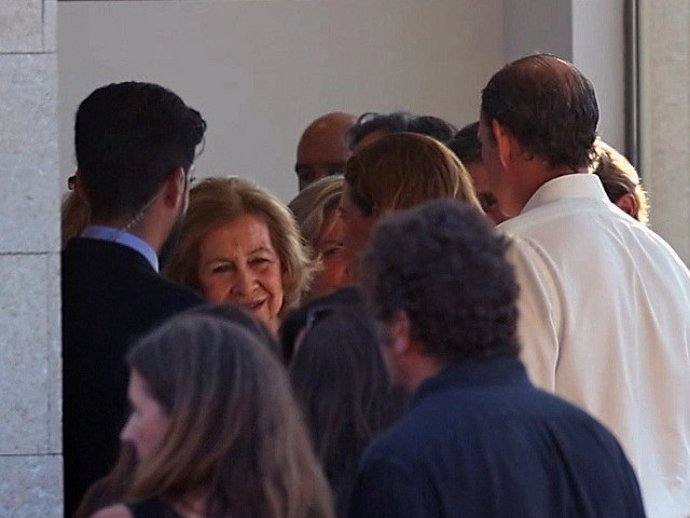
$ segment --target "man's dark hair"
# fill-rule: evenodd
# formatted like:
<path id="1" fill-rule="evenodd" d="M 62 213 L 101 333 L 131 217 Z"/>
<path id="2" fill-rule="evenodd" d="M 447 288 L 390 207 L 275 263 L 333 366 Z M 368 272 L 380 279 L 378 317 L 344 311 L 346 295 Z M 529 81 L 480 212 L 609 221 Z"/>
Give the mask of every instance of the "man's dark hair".
<path id="1" fill-rule="evenodd" d="M 412 336 L 421 342 L 426 352 L 449 364 L 471 358 L 498 355 L 517 355 L 519 348 L 516 333 L 518 288 L 512 267 L 505 258 L 508 241 L 494 232 L 488 219 L 473 208 L 459 201 L 435 200 L 413 209 L 397 212 L 378 223 L 363 258 L 361 285 L 368 305 L 377 319 L 386 322 L 394 318 L 398 310 L 404 311 L 410 319 Z"/>
<path id="2" fill-rule="evenodd" d="M 477 163 L 482 161 L 481 150 L 481 143 L 478 136 L 479 121 L 467 125 L 460 129 L 447 144 L 447 145 L 458 157 L 463 164 L 468 164 Z"/>
<path id="3" fill-rule="evenodd" d="M 566 166 L 575 169 L 582 168 L 590 163 L 599 115 L 595 92 L 591 83 L 575 66 L 549 54 L 538 54 L 523 58 L 507 65 L 492 77 L 482 92 L 481 115 L 489 126 L 494 119 L 509 129 L 526 150 L 543 159 L 552 167 Z"/>
<path id="4" fill-rule="evenodd" d="M 199 112 L 189 107 L 173 92 L 156 84 L 133 82 L 125 82 L 101 87 L 89 95 L 78 107 L 75 124 L 75 149 L 80 178 L 88 194 L 93 216 L 104 218 L 132 216 L 145 206 L 170 174 L 180 167 L 188 171 L 194 159 L 197 145 L 202 141 L 206 125 Z"/>
<path id="5" fill-rule="evenodd" d="M 351 129 L 346 134 L 346 142 L 351 150 L 366 136 L 377 131 L 386 134 L 406 132 L 423 134 L 434 138 L 444 143 L 451 139 L 456 130 L 455 126 L 438 117 L 427 115 L 417 115 L 404 111 L 396 111 L 388 114 L 369 112 L 362 114 Z"/>

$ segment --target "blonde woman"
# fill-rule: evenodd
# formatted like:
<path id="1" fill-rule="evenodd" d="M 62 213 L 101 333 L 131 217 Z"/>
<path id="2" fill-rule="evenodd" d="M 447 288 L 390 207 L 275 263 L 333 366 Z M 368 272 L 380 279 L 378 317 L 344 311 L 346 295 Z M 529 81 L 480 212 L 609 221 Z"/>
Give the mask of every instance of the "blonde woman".
<path id="1" fill-rule="evenodd" d="M 649 204 L 646 193 L 641 184 L 638 173 L 625 156 L 597 137 L 594 144 L 594 153 L 595 157 L 593 162 L 594 174 L 599 176 L 607 195 L 611 202 L 615 204 L 622 210 L 647 226 L 649 218 Z"/>
<path id="2" fill-rule="evenodd" d="M 212 302 L 238 305 L 251 312 L 275 333 L 284 314 L 299 304 L 301 295 L 308 287 L 315 270 L 315 262 L 310 258 L 308 249 L 303 246 L 298 228 L 288 208 L 269 192 L 246 180 L 234 178 L 206 178 L 191 190 L 188 210 L 182 224 L 178 242 L 164 272 L 169 277 L 195 290 Z"/>
<path id="3" fill-rule="evenodd" d="M 344 255 L 350 284 L 325 297 L 315 299 L 291 314 L 281 328 L 281 344 L 285 360 L 290 359 L 309 320 L 309 314 L 319 308 L 345 304 L 356 304 L 362 301 L 356 286 L 358 279 L 359 255 L 365 247 L 374 224 L 383 216 L 394 211 L 410 208 L 434 199 L 449 198 L 468 204 L 478 211 L 483 213 L 469 174 L 454 153 L 438 140 L 424 135 L 412 133 L 397 133 L 384 136 L 365 147 L 349 159 L 346 165 L 345 181 L 339 207 L 343 238 Z M 394 254 L 404 254 L 406 250 L 390 250 Z"/>
<path id="4" fill-rule="evenodd" d="M 482 212 L 470 175 L 452 151 L 439 141 L 427 136 L 413 133 L 398 133 L 385 136 L 364 148 L 349 160 L 346 167 L 345 182 L 340 207 L 340 212 L 343 222 L 345 252 L 348 257 L 350 270 L 356 278 L 356 272 L 359 254 L 367 243 L 373 225 L 382 216 L 389 212 L 410 208 L 433 199 L 450 198 L 464 201 Z M 403 249 L 391 253 L 404 253 Z"/>
<path id="5" fill-rule="evenodd" d="M 344 179 L 342 175 L 324 177 L 304 189 L 290 202 L 288 206 L 295 216 L 303 238 L 310 246 L 316 259 L 320 260 L 320 267 L 307 294 L 308 298 L 314 298 L 328 295 L 340 287 L 348 283 L 349 275 L 343 249 L 343 234 L 342 221 L 338 213 L 338 208 L 343 187 Z"/>

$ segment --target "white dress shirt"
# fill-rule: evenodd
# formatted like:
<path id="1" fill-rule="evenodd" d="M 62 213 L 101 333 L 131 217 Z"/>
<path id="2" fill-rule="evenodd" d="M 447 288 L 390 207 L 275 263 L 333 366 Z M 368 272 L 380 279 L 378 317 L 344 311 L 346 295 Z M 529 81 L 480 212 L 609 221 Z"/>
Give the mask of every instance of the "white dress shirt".
<path id="1" fill-rule="evenodd" d="M 610 203 L 597 176 L 582 173 L 563 176 L 547 182 L 536 191 L 519 215 L 496 227 L 514 240 L 508 255 L 515 268 L 521 291 L 519 302 L 519 333 L 522 345 L 522 358 L 534 383 L 584 408 L 605 424 L 620 440 L 637 472 L 649 518 L 690 517 L 690 272 L 664 240 Z"/>

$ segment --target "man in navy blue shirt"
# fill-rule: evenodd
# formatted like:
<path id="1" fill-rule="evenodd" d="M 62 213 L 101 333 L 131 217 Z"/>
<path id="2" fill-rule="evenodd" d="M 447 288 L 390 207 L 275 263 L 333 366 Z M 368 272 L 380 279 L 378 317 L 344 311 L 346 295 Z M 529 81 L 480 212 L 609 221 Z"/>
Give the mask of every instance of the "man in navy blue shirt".
<path id="1" fill-rule="evenodd" d="M 450 517 L 520 517 L 627 518 L 645 516 L 636 477 L 618 442 L 601 424 L 581 410 L 532 386 L 518 357 L 516 298 L 518 291 L 512 268 L 505 259 L 507 240 L 494 234 L 486 217 L 457 201 L 436 201 L 408 211 L 399 212 L 378 224 L 362 262 L 364 296 L 382 328 L 382 353 L 393 382 L 414 393 L 408 415 L 379 438 L 365 453 L 355 486 L 349 518 Z"/>

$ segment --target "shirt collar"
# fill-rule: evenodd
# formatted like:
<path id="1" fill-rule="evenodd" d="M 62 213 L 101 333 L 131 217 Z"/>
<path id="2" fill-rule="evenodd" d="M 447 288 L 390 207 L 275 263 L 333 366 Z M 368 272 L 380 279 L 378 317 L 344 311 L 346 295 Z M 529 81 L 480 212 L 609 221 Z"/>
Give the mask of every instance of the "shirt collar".
<path id="1" fill-rule="evenodd" d="M 147 242 L 136 236 L 123 230 L 107 226 L 99 225 L 88 225 L 81 234 L 81 237 L 101 240 L 113 242 L 126 246 L 140 253 L 150 264 L 157 273 L 159 270 L 159 260 L 157 254 Z"/>
<path id="2" fill-rule="evenodd" d="M 413 396 L 412 407 L 431 394 L 451 388 L 480 386 L 503 385 L 529 385 L 530 383 L 525 367 L 517 357 L 507 356 L 492 356 L 494 357 L 465 360 L 446 368 L 436 375 L 425 380 L 419 387 Z"/>
<path id="3" fill-rule="evenodd" d="M 598 176 L 590 173 L 573 173 L 560 176 L 548 181 L 539 187 L 526 203 L 521 212 L 523 213 L 542 205 L 565 198 L 593 198 L 608 201 L 606 193 Z"/>

